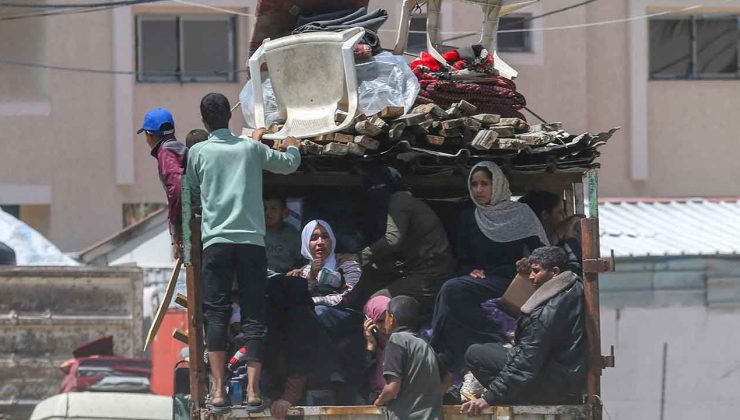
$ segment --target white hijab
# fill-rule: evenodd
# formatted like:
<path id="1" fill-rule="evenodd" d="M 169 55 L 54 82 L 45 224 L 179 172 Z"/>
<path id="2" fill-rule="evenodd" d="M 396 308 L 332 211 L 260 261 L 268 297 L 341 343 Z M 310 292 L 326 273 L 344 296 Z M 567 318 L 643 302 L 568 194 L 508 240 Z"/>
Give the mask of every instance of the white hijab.
<path id="1" fill-rule="evenodd" d="M 549 241 L 540 221 L 528 205 L 511 200 L 511 193 L 508 179 L 494 162 L 486 161 L 477 163 L 471 170 L 468 179 L 468 187 L 471 198 L 476 205 L 475 214 L 476 223 L 486 237 L 495 242 L 503 243 L 515 241 L 533 236 L 537 236 L 544 245 L 549 245 Z M 473 173 L 480 167 L 486 168 L 492 175 L 492 195 L 490 204 L 480 204 L 476 202 L 471 185 Z"/>
<path id="2" fill-rule="evenodd" d="M 307 260 L 312 261 L 314 259 L 310 252 L 309 243 L 314 230 L 315 230 L 317 225 L 322 226 L 328 234 L 331 240 L 331 246 L 329 250 L 329 255 L 325 258 L 324 267 L 332 270 L 336 270 L 336 257 L 335 253 L 336 241 L 333 231 L 330 226 L 325 220 L 317 219 L 307 223 L 303 229 L 301 234 L 302 244 L 301 253 Z"/>

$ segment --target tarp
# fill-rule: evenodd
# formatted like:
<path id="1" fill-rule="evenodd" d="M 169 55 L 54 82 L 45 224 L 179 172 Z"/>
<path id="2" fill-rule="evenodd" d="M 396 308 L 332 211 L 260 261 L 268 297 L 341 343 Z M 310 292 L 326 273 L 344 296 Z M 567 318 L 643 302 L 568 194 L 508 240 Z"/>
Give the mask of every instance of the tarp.
<path id="1" fill-rule="evenodd" d="M 64 254 L 54 245 L 43 236 L 26 224 L 0 209 L 0 241 L 12 248 L 16 252 L 16 265 L 57 266 L 76 266 L 80 264 Z"/>

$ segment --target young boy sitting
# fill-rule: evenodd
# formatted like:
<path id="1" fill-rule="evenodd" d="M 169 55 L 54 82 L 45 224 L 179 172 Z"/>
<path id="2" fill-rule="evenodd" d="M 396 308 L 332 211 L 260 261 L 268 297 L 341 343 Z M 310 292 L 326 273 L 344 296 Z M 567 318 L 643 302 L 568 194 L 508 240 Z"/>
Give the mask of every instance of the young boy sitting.
<path id="1" fill-rule="evenodd" d="M 291 270 L 303 266 L 303 259 L 301 255 L 301 240 L 300 233 L 290 225 L 284 222 L 289 214 L 285 198 L 281 197 L 267 197 L 263 198 L 266 229 L 265 242 L 268 272 L 281 273 L 286 273 Z"/>
<path id="2" fill-rule="evenodd" d="M 386 331 L 391 334 L 384 353 L 384 375 L 386 384 L 374 404 L 378 406 L 387 406 L 386 418 L 391 419 L 416 419 L 421 420 L 442 419 L 442 399 L 440 371 L 436 355 L 430 346 L 415 334 L 418 325 L 420 306 L 418 301 L 408 296 L 396 296 L 389 302 L 385 324 Z"/>

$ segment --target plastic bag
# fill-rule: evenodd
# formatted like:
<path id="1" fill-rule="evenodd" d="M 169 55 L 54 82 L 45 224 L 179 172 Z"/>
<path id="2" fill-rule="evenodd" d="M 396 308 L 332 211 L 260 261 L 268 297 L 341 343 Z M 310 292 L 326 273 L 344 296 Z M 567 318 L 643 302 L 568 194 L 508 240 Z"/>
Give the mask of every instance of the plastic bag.
<path id="1" fill-rule="evenodd" d="M 265 124 L 267 128 L 272 124 L 282 120 L 277 109 L 277 105 L 271 83 L 271 79 L 263 79 L 262 87 L 263 91 L 263 103 L 265 115 Z M 254 109 L 254 94 L 252 80 L 248 80 L 241 92 L 239 97 L 244 118 L 247 127 L 256 128 Z"/>
<path id="2" fill-rule="evenodd" d="M 369 115 L 375 114 L 387 106 L 403 106 L 407 113 L 412 107 L 420 88 L 419 83 L 404 58 L 387 52 L 374 56 L 371 60 L 355 64 L 358 82 L 359 112 Z M 263 102 L 265 110 L 265 125 L 269 127 L 273 123 L 281 121 L 270 79 L 266 77 L 263 81 Z M 241 107 L 246 125 L 255 128 L 254 103 L 254 96 L 252 83 L 250 79 L 245 85 L 240 94 Z"/>
<path id="3" fill-rule="evenodd" d="M 80 264 L 63 253 L 53 244 L 42 235 L 26 224 L 0 209 L 0 242 L 5 243 L 9 247 L 14 250 L 16 258 L 16 265 L 23 266 L 78 266 Z"/>
<path id="4" fill-rule="evenodd" d="M 419 83 L 403 56 L 394 55 L 388 52 L 375 55 L 371 61 L 355 64 L 358 81 L 358 91 L 360 110 L 367 115 L 377 114 L 386 106 L 403 106 L 406 112 L 412 108 L 420 88 Z"/>

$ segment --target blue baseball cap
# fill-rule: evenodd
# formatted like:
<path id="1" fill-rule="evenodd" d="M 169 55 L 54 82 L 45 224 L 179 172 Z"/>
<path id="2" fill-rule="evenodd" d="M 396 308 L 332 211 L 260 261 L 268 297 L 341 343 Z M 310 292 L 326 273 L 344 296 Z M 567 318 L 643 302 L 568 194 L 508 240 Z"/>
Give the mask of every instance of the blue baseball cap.
<path id="1" fill-rule="evenodd" d="M 149 132 L 153 135 L 160 137 L 167 134 L 174 134 L 174 121 L 171 113 L 166 108 L 156 108 L 147 112 L 145 116 L 141 128 L 137 131 L 137 135 L 145 131 Z M 161 126 L 168 123 L 170 125 L 167 130 L 163 130 Z"/>

